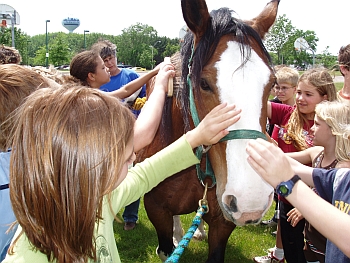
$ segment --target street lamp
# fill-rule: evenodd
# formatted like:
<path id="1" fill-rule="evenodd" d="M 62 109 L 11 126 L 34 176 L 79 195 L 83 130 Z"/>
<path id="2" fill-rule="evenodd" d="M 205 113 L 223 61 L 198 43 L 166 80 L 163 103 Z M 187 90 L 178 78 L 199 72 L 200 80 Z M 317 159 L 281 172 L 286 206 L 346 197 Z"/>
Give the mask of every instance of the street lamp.
<path id="1" fill-rule="evenodd" d="M 155 42 L 154 45 L 153 45 L 148 46 L 151 47 L 152 53 L 151 57 L 152 55 L 152 70 L 154 67 L 154 62 L 153 51 L 154 47 L 156 44 L 162 42 L 159 40 Z"/>
<path id="2" fill-rule="evenodd" d="M 151 52 L 151 56 L 152 70 L 154 68 L 154 64 L 153 55 L 153 46 L 152 45 L 148 46 L 151 47 L 152 53 Z"/>
<path id="3" fill-rule="evenodd" d="M 84 30 L 84 49 L 86 49 L 86 33 L 90 32 L 88 31 L 90 30 Z"/>
<path id="4" fill-rule="evenodd" d="M 32 41 L 28 40 L 27 41 L 27 55 L 26 53 L 27 57 L 26 55 L 27 59 L 27 65 L 31 64 L 29 62 L 29 55 L 28 57 L 29 49 L 29 43 Z"/>
<path id="5" fill-rule="evenodd" d="M 48 36 L 47 27 L 47 23 L 51 21 L 50 20 L 46 20 L 46 68 L 48 68 L 48 60 L 49 56 L 48 45 Z"/>

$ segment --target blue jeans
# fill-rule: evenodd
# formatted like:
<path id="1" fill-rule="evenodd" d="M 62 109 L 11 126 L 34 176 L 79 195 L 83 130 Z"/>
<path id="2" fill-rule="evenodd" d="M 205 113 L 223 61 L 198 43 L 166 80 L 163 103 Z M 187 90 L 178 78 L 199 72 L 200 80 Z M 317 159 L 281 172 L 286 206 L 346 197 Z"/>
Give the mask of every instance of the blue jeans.
<path id="1" fill-rule="evenodd" d="M 138 219 L 138 211 L 140 203 L 140 199 L 139 199 L 125 207 L 124 211 L 122 217 L 123 215 L 124 222 L 136 222 Z"/>

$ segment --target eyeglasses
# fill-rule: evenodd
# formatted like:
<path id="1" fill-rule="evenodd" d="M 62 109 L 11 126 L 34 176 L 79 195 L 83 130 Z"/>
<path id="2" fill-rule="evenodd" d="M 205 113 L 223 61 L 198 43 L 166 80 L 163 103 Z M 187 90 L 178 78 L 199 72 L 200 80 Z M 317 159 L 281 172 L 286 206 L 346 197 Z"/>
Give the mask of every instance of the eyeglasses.
<path id="1" fill-rule="evenodd" d="M 276 85 L 274 88 L 277 93 L 277 91 L 280 92 L 285 92 L 289 89 L 294 88 L 292 87 L 280 87 Z"/>

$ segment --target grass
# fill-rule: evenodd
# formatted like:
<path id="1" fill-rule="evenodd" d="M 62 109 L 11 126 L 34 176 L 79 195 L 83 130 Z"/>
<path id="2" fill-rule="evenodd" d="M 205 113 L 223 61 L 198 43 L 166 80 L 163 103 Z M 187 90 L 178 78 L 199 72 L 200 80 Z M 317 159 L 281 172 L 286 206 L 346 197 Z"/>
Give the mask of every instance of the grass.
<path id="1" fill-rule="evenodd" d="M 150 263 L 161 262 L 155 252 L 158 243 L 155 230 L 148 218 L 143 205 L 143 200 L 141 199 L 139 214 L 139 220 L 136 228 L 132 231 L 123 231 L 123 223 L 114 223 L 115 240 L 116 240 L 121 260 L 124 263 Z M 225 262 L 230 262 L 251 263 L 254 256 L 265 255 L 267 249 L 275 245 L 275 238 L 270 234 L 277 229 L 260 225 L 251 225 L 253 226 L 236 227 L 229 238 L 225 256 Z M 197 241 L 191 240 L 180 259 L 180 262 L 205 262 L 207 257 L 208 247 L 207 241 Z M 196 213 L 190 214 L 181 216 L 181 220 L 185 231 L 189 228 Z M 265 219 L 270 219 L 274 213 L 274 203 L 268 212 L 265 216 Z M 205 229 L 208 230 L 207 224 Z"/>

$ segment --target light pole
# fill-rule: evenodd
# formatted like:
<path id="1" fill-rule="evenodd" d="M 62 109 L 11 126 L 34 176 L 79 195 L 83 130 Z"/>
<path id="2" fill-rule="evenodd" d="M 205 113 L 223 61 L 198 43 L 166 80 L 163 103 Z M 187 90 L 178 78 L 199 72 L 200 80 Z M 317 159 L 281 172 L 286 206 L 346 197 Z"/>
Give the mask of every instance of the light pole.
<path id="1" fill-rule="evenodd" d="M 29 49 L 29 43 L 32 41 L 28 40 L 27 41 L 27 55 L 26 53 L 27 57 L 27 65 L 31 64 L 29 62 L 29 55 L 28 57 Z"/>
<path id="2" fill-rule="evenodd" d="M 148 46 L 151 47 L 152 52 L 151 54 L 151 58 L 152 70 L 154 67 L 153 54 L 153 46 L 152 45 Z"/>
<path id="3" fill-rule="evenodd" d="M 51 21 L 50 20 L 46 20 L 46 68 L 48 68 L 48 60 L 49 56 L 48 45 L 48 36 L 47 27 L 47 23 Z"/>
<path id="4" fill-rule="evenodd" d="M 90 30 L 84 30 L 84 51 L 86 48 L 86 33 L 90 32 L 88 31 Z"/>
<path id="5" fill-rule="evenodd" d="M 162 42 L 159 40 L 155 42 L 154 45 L 153 45 L 148 46 L 151 47 L 152 53 L 151 57 L 152 55 L 152 70 L 154 67 L 154 60 L 153 51 L 154 47 L 156 44 Z"/>

